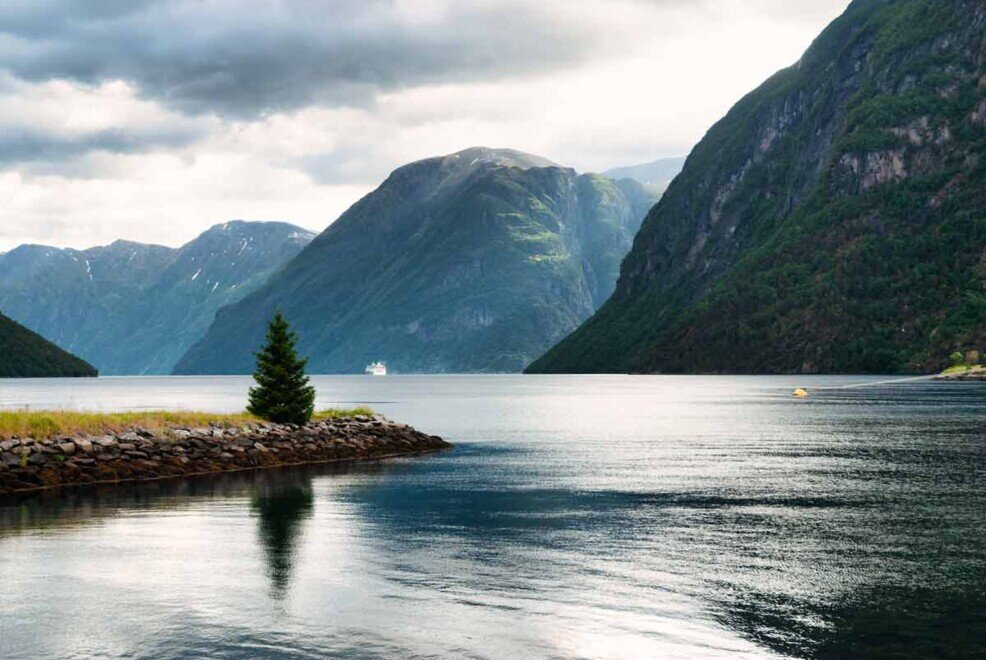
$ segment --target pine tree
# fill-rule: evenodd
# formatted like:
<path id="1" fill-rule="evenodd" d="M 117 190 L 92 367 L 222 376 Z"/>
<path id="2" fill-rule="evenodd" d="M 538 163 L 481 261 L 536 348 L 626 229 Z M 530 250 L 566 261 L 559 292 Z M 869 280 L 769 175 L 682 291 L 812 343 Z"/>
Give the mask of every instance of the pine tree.
<path id="1" fill-rule="evenodd" d="M 295 346 L 298 336 L 289 330 L 289 325 L 280 312 L 277 312 L 269 325 L 265 346 L 257 354 L 257 369 L 253 376 L 258 386 L 250 389 L 248 412 L 271 422 L 302 424 L 307 423 L 313 415 L 315 392 L 305 372 L 307 358 L 298 358 Z"/>

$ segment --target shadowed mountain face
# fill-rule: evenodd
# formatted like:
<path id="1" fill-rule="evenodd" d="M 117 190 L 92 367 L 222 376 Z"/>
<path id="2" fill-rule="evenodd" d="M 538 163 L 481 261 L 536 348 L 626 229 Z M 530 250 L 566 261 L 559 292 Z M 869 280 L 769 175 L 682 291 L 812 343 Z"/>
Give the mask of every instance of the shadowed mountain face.
<path id="1" fill-rule="evenodd" d="M 379 188 L 355 204 L 266 285 L 239 303 L 221 310 L 209 332 L 179 363 L 175 373 L 248 373 L 253 365 L 252 351 L 261 343 L 267 321 L 280 308 L 300 336 L 300 352 L 311 357 L 309 369 L 316 372 L 360 373 L 368 362 L 384 359 L 393 372 L 516 372 L 585 319 L 611 294 L 621 261 L 644 214 L 654 201 L 653 193 L 629 179 L 617 183 L 599 175 L 581 175 L 543 159 L 514 151 L 477 148 L 408 165 L 395 171 Z"/>
<path id="2" fill-rule="evenodd" d="M 293 257 L 314 237 L 310 232 L 285 223 L 251 223 L 239 221 L 217 225 L 179 249 L 121 241 L 108 246 L 82 250 L 25 245 L 0 256 L 0 307 L 12 318 L 90 361 L 105 374 L 168 374 L 178 359 L 207 329 L 219 307 L 239 299 L 265 282 L 269 275 Z"/>
<path id="3" fill-rule="evenodd" d="M 856 0 L 815 42 L 796 65 L 778 73 L 736 105 L 692 151 L 683 170 L 645 220 L 623 267 L 616 291 L 604 307 L 572 335 L 531 366 L 531 372 L 891 372 L 937 369 L 957 347 L 982 348 L 986 343 L 986 21 L 986 4 L 969 0 Z"/>
<path id="4" fill-rule="evenodd" d="M 0 313 L 0 378 L 37 377 L 71 377 L 96 376 L 97 372 L 92 366 L 48 341 Z"/>

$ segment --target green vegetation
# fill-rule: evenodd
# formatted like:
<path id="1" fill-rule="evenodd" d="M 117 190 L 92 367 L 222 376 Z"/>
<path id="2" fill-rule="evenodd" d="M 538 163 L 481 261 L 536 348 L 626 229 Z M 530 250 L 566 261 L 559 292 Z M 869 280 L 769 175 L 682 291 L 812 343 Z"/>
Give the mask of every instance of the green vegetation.
<path id="1" fill-rule="evenodd" d="M 964 352 L 960 351 L 955 351 L 949 356 L 950 366 L 942 372 L 942 375 L 956 374 L 986 368 L 986 365 L 981 363 L 981 353 L 977 350 L 973 349 Z"/>
<path id="2" fill-rule="evenodd" d="M 781 71 L 738 103 L 693 150 L 686 167 L 647 218 L 623 267 L 620 288 L 595 316 L 531 367 L 531 371 L 738 372 L 934 372 L 946 366 L 944 358 L 955 345 L 986 347 L 986 116 L 986 90 L 975 54 L 982 37 L 973 20 L 986 20 L 983 3 L 945 0 L 856 1 L 815 42 L 796 67 Z"/>
<path id="3" fill-rule="evenodd" d="M 169 374 L 177 360 L 205 333 L 219 309 L 256 289 L 302 249 L 312 237 L 310 232 L 286 223 L 233 221 L 213 227 L 179 249 L 124 241 L 83 250 L 24 245 L 0 255 L 0 308 L 13 319 L 97 367 L 102 374 Z"/>
<path id="4" fill-rule="evenodd" d="M 656 197 L 641 184 L 574 172 L 533 156 L 507 150 L 470 149 L 460 153 L 413 163 L 396 170 L 379 188 L 355 204 L 258 292 L 221 311 L 203 341 L 193 347 L 177 366 L 176 373 L 249 373 L 249 351 L 261 342 L 265 324 L 275 310 L 282 309 L 300 335 L 299 351 L 312 357 L 308 368 L 317 373 L 361 373 L 368 363 L 384 359 L 392 372 L 517 372 L 591 314 L 614 290 L 621 260 L 631 248 L 633 235 Z"/>
<path id="5" fill-rule="evenodd" d="M 264 421 L 254 415 L 246 414 L 222 414 L 186 411 L 157 411 L 114 413 L 103 413 L 72 411 L 15 410 L 11 411 L 0 411 L 0 438 L 25 437 L 40 439 L 63 436 L 112 434 L 138 428 L 160 433 L 175 428 L 207 427 L 213 425 L 228 428 L 239 427 Z M 364 406 L 351 409 L 331 409 L 315 412 L 312 417 L 313 421 L 330 420 L 360 416 L 371 416 L 376 413 L 371 409 Z"/>
<path id="6" fill-rule="evenodd" d="M 305 372 L 307 359 L 299 357 L 295 347 L 297 335 L 289 330 L 289 324 L 278 310 L 269 324 L 265 345 L 257 355 L 257 369 L 253 376 L 258 386 L 249 390 L 248 412 L 269 421 L 280 423 L 304 424 L 310 420 L 314 410 L 315 390 Z"/>
<path id="7" fill-rule="evenodd" d="M 67 352 L 0 313 L 0 378 L 39 377 L 93 377 L 98 375 L 97 370 L 86 362 Z"/>
<path id="8" fill-rule="evenodd" d="M 947 375 L 967 372 L 972 370 L 981 368 L 980 365 L 962 364 L 960 365 L 954 365 L 942 371 L 942 375 Z"/>

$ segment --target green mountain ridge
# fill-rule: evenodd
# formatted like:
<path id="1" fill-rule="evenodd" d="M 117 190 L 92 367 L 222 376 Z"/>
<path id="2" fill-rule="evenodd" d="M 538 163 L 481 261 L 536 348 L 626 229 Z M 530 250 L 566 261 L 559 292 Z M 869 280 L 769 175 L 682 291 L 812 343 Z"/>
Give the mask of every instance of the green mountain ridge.
<path id="1" fill-rule="evenodd" d="M 611 294 L 621 261 L 643 216 L 653 203 L 655 194 L 633 181 L 614 182 L 602 176 L 578 173 L 539 157 L 503 149 L 472 148 L 452 155 L 419 161 L 397 169 L 374 191 L 355 204 L 264 286 L 240 302 L 220 310 L 208 334 L 179 361 L 174 373 L 248 373 L 253 367 L 252 352 L 260 345 L 266 323 L 276 310 L 282 311 L 300 337 L 299 352 L 312 356 L 308 368 L 315 373 L 357 373 L 372 361 L 385 360 L 392 372 L 517 372 L 587 317 Z"/>
<path id="2" fill-rule="evenodd" d="M 624 263 L 615 293 L 593 317 L 528 368 L 530 372 L 645 372 L 686 373 L 897 372 L 938 370 L 954 348 L 986 346 L 986 119 L 986 4 L 964 0 L 857 0 L 820 35 L 797 64 L 778 73 L 734 106 L 695 147 L 681 172 L 645 220 Z"/>
<path id="3" fill-rule="evenodd" d="M 62 349 L 4 315 L 0 312 L 0 378 L 53 377 L 94 377 L 98 375 L 97 370 L 86 362 Z"/>
<path id="4" fill-rule="evenodd" d="M 79 250 L 25 244 L 0 256 L 0 308 L 13 319 L 96 365 L 103 374 L 166 374 L 191 345 L 203 336 L 219 308 L 251 292 L 294 256 L 315 236 L 311 232 L 286 223 L 233 221 L 215 226 L 178 249 L 119 240 L 108 246 Z"/>

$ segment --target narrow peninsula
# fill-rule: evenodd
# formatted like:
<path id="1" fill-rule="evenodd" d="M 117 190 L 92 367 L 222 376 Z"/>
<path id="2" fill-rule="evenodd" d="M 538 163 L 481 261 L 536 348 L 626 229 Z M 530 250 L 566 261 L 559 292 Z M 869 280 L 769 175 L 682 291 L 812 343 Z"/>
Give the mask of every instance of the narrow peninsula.
<path id="1" fill-rule="evenodd" d="M 207 415 L 188 413 L 142 413 L 107 415 L 64 412 L 0 412 L 0 495 L 73 485 L 119 483 L 274 467 L 349 461 L 364 461 L 429 453 L 452 447 L 448 442 L 387 419 L 367 409 L 351 411 L 329 411 L 317 414 L 305 425 L 269 423 L 247 415 Z"/>

